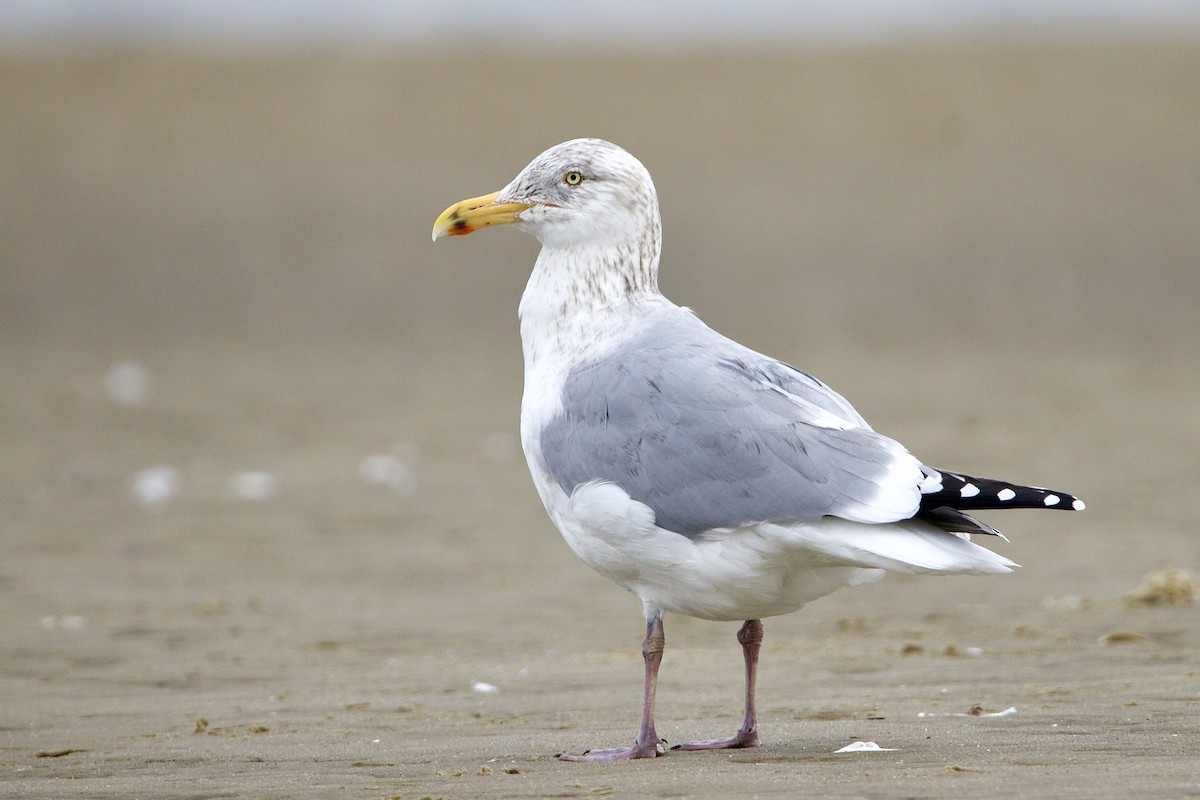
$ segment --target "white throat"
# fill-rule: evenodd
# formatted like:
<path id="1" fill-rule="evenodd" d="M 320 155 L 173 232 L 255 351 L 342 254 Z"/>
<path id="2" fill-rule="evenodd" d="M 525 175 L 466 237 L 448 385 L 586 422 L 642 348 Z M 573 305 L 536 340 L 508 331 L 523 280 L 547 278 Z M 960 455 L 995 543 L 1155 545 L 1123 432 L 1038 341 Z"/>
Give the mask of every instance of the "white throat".
<path id="1" fill-rule="evenodd" d="M 618 317 L 628 323 L 630 310 L 646 303 L 666 302 L 657 285 L 660 242 L 659 227 L 653 224 L 644 236 L 618 243 L 590 243 L 572 246 L 542 246 L 519 305 L 522 340 L 527 372 L 537 363 L 549 361 L 562 369 L 595 356 L 596 348 L 614 333 L 609 328 Z"/>

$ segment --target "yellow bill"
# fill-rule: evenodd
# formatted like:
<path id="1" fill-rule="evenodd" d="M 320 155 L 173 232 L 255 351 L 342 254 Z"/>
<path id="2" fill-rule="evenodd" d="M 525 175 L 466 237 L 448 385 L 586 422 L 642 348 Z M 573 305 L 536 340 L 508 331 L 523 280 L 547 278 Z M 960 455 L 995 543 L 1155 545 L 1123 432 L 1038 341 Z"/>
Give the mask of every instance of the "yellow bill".
<path id="1" fill-rule="evenodd" d="M 506 203 L 496 203 L 499 191 L 484 196 L 463 200 L 447 208 L 436 220 L 433 228 L 432 237 L 434 241 L 444 236 L 465 235 L 482 228 L 494 225 L 511 224 L 517 221 L 519 213 L 532 207 L 526 204 L 514 202 Z"/>

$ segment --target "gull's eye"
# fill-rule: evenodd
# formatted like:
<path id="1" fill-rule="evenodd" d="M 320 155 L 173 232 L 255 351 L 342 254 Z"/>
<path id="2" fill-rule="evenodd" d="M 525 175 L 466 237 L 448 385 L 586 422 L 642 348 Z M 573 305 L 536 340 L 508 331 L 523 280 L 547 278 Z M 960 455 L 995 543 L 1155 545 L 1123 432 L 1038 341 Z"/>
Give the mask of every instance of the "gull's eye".
<path id="1" fill-rule="evenodd" d="M 584 179 L 582 174 L 578 171 L 573 170 L 565 173 L 563 177 L 563 181 L 566 185 L 574 187 L 580 185 Z"/>

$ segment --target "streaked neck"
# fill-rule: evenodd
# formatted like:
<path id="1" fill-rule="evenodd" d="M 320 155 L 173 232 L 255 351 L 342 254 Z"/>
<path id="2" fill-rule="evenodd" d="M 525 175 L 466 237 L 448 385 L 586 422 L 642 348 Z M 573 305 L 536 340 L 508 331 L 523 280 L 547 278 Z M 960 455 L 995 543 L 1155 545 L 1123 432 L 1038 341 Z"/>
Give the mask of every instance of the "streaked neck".
<path id="1" fill-rule="evenodd" d="M 520 303 L 521 332 L 527 368 L 540 359 L 577 361 L 602 340 L 610 338 L 616 332 L 610 329 L 628 315 L 631 309 L 646 303 L 666 302 L 658 290 L 659 232 L 656 225 L 649 236 L 627 242 L 605 246 L 569 247 L 542 247 Z"/>

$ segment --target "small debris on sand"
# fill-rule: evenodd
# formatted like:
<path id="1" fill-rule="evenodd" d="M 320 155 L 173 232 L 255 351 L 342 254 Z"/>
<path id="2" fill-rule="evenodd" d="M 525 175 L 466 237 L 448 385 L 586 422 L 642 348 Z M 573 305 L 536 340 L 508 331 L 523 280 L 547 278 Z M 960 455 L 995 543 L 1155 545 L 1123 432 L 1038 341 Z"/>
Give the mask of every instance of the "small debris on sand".
<path id="1" fill-rule="evenodd" d="M 87 750 L 82 748 L 68 748 L 64 749 L 47 751 L 41 751 L 36 753 L 35 757 L 40 758 L 56 758 L 65 756 L 76 753 L 87 752 Z"/>
<path id="2" fill-rule="evenodd" d="M 1147 575 L 1143 586 L 1137 590 L 1126 594 L 1123 599 L 1127 606 L 1181 606 L 1195 603 L 1197 578 L 1187 570 L 1170 568 L 1166 568 Z"/>
<path id="3" fill-rule="evenodd" d="M 1147 637 L 1142 634 L 1130 631 L 1114 631 L 1099 637 L 1098 644 L 1105 646 L 1115 644 L 1121 644 L 1138 643 L 1146 641 Z"/>

